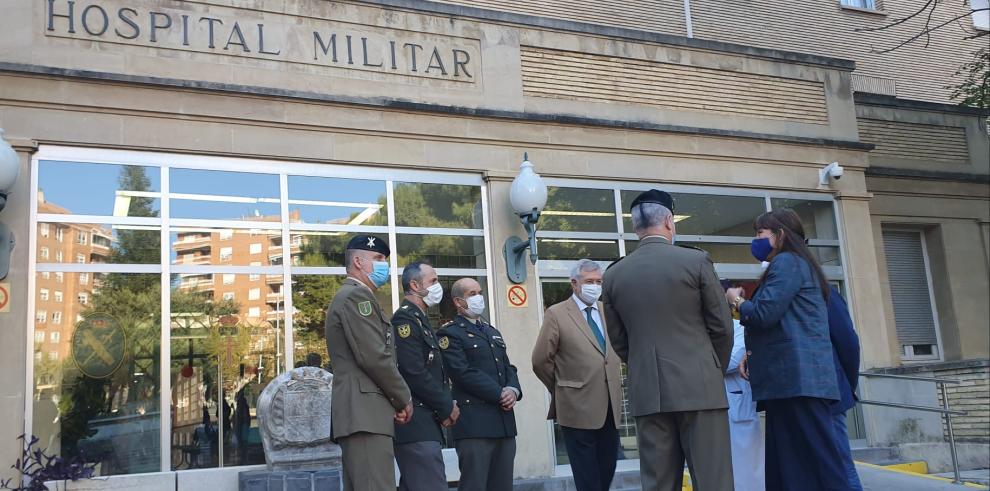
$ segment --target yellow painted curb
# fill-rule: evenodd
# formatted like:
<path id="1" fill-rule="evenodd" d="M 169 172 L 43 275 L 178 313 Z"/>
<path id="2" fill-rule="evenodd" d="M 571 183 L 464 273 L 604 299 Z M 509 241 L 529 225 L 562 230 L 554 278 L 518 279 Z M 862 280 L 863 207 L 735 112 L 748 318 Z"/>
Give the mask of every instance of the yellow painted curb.
<path id="1" fill-rule="evenodd" d="M 917 461 L 913 462 L 908 462 L 882 466 L 887 469 L 895 469 L 915 473 L 928 475 L 929 473 L 927 462 L 923 461 Z"/>
<path id="2" fill-rule="evenodd" d="M 921 474 L 895 468 L 876 465 L 857 461 L 855 465 L 871 468 L 885 470 L 902 474 L 914 476 L 927 479 L 951 483 L 951 479 L 935 476 L 925 474 Z M 965 486 L 980 489 L 989 489 L 986 487 L 971 483 L 961 483 Z"/>

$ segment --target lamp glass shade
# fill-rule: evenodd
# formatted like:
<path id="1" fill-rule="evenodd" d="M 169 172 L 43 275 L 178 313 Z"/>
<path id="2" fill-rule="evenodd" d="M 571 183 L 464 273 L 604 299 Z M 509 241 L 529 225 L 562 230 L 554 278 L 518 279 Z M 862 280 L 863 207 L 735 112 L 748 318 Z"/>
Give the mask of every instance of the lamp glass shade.
<path id="1" fill-rule="evenodd" d="M 20 169 L 20 160 L 13 148 L 3 137 L 4 131 L 0 128 L 0 193 L 5 194 L 10 191 L 18 177 Z"/>
<path id="2" fill-rule="evenodd" d="M 534 166 L 527 160 L 521 164 L 519 175 L 513 180 L 510 190 L 510 199 L 511 205 L 515 213 L 520 215 L 530 213 L 535 209 L 541 213 L 547 202 L 547 187 L 543 180 L 534 170 Z"/>

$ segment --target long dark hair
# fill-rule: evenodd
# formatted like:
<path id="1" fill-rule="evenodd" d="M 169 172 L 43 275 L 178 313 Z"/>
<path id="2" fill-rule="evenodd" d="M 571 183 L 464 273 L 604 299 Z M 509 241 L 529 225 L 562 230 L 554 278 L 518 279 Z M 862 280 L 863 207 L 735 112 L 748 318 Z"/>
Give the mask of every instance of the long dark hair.
<path id="1" fill-rule="evenodd" d="M 761 214 L 754 222 L 754 230 L 764 229 L 772 231 L 776 238 L 775 253 L 790 252 L 802 257 L 810 266 L 820 285 L 823 296 L 827 303 L 830 289 L 824 273 L 818 261 L 812 254 L 807 245 L 803 226 L 797 213 L 789 208 L 782 208 Z M 767 274 L 769 268 L 760 279 L 761 283 Z"/>

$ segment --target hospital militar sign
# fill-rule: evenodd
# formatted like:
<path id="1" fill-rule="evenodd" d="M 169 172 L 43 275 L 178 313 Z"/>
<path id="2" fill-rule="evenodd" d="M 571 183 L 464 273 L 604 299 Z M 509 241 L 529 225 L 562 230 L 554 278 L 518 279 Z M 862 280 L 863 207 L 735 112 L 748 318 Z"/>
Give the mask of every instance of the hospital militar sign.
<path id="1" fill-rule="evenodd" d="M 322 18 L 186 2 L 96 0 L 44 0 L 43 28 L 46 36 L 182 51 L 251 58 L 395 75 L 469 83 L 475 83 L 479 74 L 480 42 L 474 39 L 359 24 Z"/>

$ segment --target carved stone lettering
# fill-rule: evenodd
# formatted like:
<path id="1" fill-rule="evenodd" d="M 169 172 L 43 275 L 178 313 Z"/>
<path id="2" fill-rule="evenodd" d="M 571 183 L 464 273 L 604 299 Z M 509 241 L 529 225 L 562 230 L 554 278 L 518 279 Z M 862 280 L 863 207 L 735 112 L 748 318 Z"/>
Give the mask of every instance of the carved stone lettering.
<path id="1" fill-rule="evenodd" d="M 43 31 L 46 36 L 68 38 L 96 42 L 153 47 L 157 49 L 189 51 L 224 57 L 252 58 L 315 66 L 338 71 L 339 75 L 360 77 L 357 73 L 365 72 L 378 73 L 391 77 L 400 76 L 468 83 L 479 82 L 481 51 L 480 40 L 429 33 L 414 32 L 346 22 L 342 19 L 323 19 L 213 5 L 205 10 L 199 3 L 171 2 L 157 2 L 160 6 L 153 7 L 131 0 L 46 0 L 34 4 L 43 10 Z M 168 58 L 177 62 L 185 58 Z"/>

